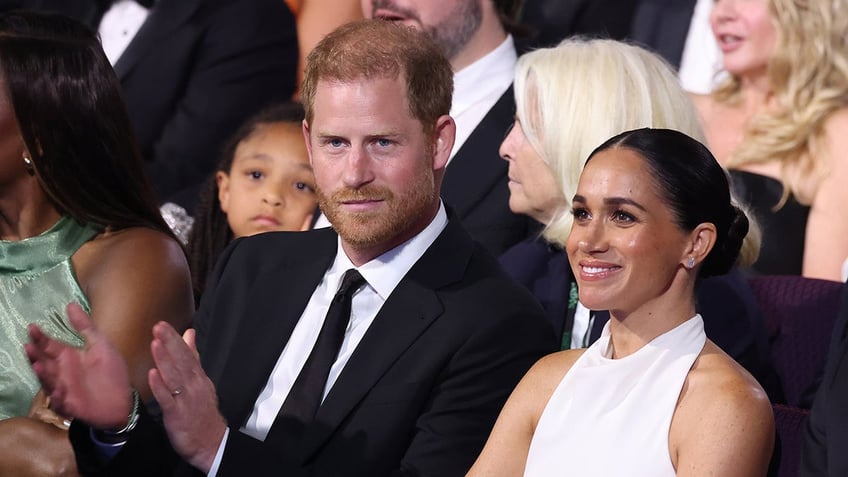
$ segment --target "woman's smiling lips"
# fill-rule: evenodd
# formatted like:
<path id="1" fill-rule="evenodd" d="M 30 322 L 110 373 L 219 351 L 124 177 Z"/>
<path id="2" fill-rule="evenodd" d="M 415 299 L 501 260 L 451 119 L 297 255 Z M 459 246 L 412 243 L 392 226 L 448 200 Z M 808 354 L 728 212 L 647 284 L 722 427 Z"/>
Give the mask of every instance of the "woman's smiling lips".
<path id="1" fill-rule="evenodd" d="M 579 263 L 581 279 L 590 281 L 593 280 L 600 280 L 608 277 L 621 269 L 621 267 L 617 265 L 605 262 L 591 261 L 580 261 Z"/>

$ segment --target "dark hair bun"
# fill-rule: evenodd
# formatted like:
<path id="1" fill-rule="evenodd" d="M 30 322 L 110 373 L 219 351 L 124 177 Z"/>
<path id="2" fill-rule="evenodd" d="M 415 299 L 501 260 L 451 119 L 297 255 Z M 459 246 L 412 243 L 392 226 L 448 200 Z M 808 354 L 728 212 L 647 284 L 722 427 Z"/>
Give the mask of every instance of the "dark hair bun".
<path id="1" fill-rule="evenodd" d="M 717 237 L 715 245 L 705 260 L 700 271 L 700 277 L 705 278 L 716 275 L 721 275 L 727 273 L 734 264 L 738 258 L 741 247 L 749 229 L 749 222 L 747 217 L 743 211 L 734 205 L 730 205 L 730 222 L 725 235 Z M 721 229 L 718 229 L 720 234 Z"/>

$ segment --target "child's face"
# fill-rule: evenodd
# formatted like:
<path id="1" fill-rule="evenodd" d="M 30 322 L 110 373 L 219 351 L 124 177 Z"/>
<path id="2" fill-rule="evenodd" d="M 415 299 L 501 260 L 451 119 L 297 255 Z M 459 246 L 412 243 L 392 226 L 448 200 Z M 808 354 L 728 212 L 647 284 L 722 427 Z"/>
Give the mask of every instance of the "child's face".
<path id="1" fill-rule="evenodd" d="M 253 134 L 240 142 L 236 149 L 230 173 L 217 172 L 218 192 L 222 210 L 227 214 L 228 223 L 236 238 L 269 231 L 295 231 L 308 229 L 316 206 L 315 181 L 299 123 L 280 123 L 261 124 Z"/>

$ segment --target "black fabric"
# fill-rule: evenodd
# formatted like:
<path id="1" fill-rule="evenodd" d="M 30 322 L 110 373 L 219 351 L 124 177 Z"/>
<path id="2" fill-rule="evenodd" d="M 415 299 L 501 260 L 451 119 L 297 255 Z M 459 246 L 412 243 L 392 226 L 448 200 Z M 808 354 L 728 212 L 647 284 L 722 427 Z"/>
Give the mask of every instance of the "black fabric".
<path id="1" fill-rule="evenodd" d="M 279 411 L 273 428 L 278 431 L 282 429 L 300 435 L 304 426 L 312 422 L 320 405 L 330 370 L 337 357 L 342 344 L 347 326 L 350 320 L 352 297 L 355 292 L 365 284 L 365 280 L 357 270 L 351 269 L 346 271 L 340 287 L 332 301 L 325 318 L 316 342 L 312 350 Z"/>
<path id="2" fill-rule="evenodd" d="M 633 13 L 629 39 L 659 54 L 677 68 L 680 64 L 688 32 L 695 6 L 697 0 L 640 0 Z"/>
<path id="3" fill-rule="evenodd" d="M 626 38 L 630 30 L 632 18 L 639 2 L 631 0 L 526 0 L 521 13 L 521 23 L 531 30 L 530 38 L 517 40 L 519 52 L 525 52 L 536 48 L 554 46 L 567 37 L 577 35 L 618 39 Z"/>
<path id="4" fill-rule="evenodd" d="M 848 283 L 842 287 L 841 305 L 832 335 L 822 383 L 817 393 L 804 431 L 798 475 L 802 477 L 840 477 L 848 475 L 848 454 L 844 451 L 848 443 L 848 409 L 848 353 Z M 819 316 L 809 316 L 808 319 L 819 319 Z"/>
<path id="5" fill-rule="evenodd" d="M 102 12 L 106 11 L 114 4 L 121 0 L 95 0 Z M 152 8 L 155 3 L 155 0 L 133 0 L 141 6 L 148 9 Z"/>
<path id="6" fill-rule="evenodd" d="M 755 272 L 765 275 L 801 275 L 805 242 L 806 225 L 810 208 L 799 203 L 791 195 L 779 209 L 775 210 L 781 199 L 783 192 L 783 185 L 776 179 L 758 174 L 737 170 L 730 170 L 732 185 L 740 201 L 749 206 L 760 227 L 762 235 L 762 243 L 758 259 L 751 267 Z"/>

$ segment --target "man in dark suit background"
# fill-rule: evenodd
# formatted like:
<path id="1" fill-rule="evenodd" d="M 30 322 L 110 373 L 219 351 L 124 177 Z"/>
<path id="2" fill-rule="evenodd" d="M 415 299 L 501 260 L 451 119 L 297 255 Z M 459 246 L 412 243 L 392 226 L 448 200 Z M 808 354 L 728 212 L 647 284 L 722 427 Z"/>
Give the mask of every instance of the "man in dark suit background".
<path id="1" fill-rule="evenodd" d="M 454 138 L 454 120 L 449 116 L 452 72 L 448 62 L 424 35 L 379 20 L 347 24 L 323 40 L 309 56 L 303 93 L 307 118 L 303 126 L 323 210 L 336 230 L 266 234 L 236 241 L 221 258 L 194 321 L 200 364 L 173 329 L 161 322 L 155 327 L 152 349 L 157 368 L 150 372 L 150 385 L 162 409 L 164 430 L 143 413 L 136 421 L 125 376 L 113 351 L 74 308 L 70 318 L 88 339 L 85 350 L 74 350 L 35 332 L 27 351 L 56 411 L 76 417 L 70 433 L 82 472 L 116 475 L 162 475 L 191 466 L 214 475 L 464 475 L 479 453 L 506 397 L 532 363 L 555 348 L 555 338 L 536 301 L 502 272 L 493 258 L 472 240 L 441 202 L 438 191 Z M 313 418 L 291 418 L 287 410 L 301 391 L 301 376 L 312 373 L 312 354 L 322 346 L 324 315 L 346 269 L 357 269 L 367 282 L 353 294 L 351 320 L 323 385 L 323 397 Z"/>
<path id="2" fill-rule="evenodd" d="M 835 323 L 823 379 L 816 395 L 805 430 L 801 452 L 800 477 L 839 477 L 848 475 L 848 454 L 844 451 L 848 442 L 848 282 L 843 288 L 840 311 Z"/>
<path id="3" fill-rule="evenodd" d="M 515 106 L 511 85 L 516 61 L 515 42 L 507 30 L 521 8 L 522 0 L 453 0 L 449 2 L 435 2 L 431 0 L 361 0 L 365 18 L 379 18 L 404 24 L 425 32 L 435 41 L 450 60 L 454 73 L 454 92 L 451 113 L 457 123 L 457 140 L 447 167 L 441 192 L 446 204 L 453 208 L 472 237 L 496 256 L 533 233 L 532 223 L 522 216 L 513 214 L 508 207 L 507 166 L 498 155 L 498 148 L 513 121 Z"/>
<path id="4" fill-rule="evenodd" d="M 175 202 L 190 211 L 196 203 L 199 185 L 213 173 L 224 142 L 244 120 L 271 102 L 288 100 L 295 90 L 298 49 L 294 18 L 282 0 L 137 0 L 29 0 L 7 0 L 2 8 L 16 7 L 52 11 L 73 17 L 100 31 L 104 46 L 122 84 L 127 109 L 159 200 Z"/>

